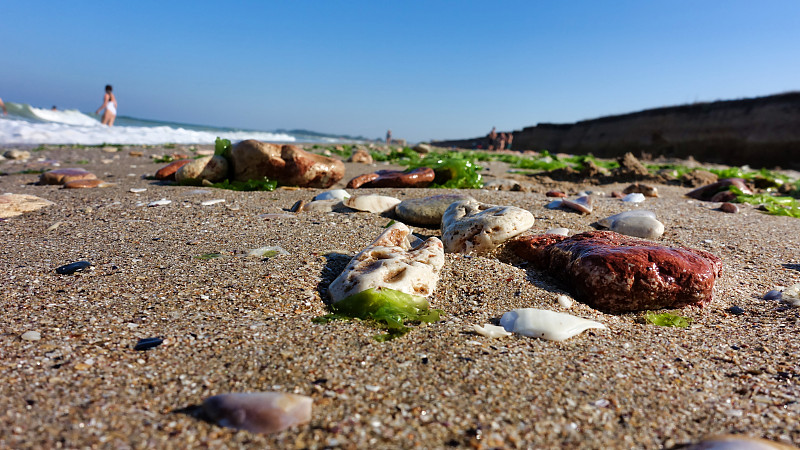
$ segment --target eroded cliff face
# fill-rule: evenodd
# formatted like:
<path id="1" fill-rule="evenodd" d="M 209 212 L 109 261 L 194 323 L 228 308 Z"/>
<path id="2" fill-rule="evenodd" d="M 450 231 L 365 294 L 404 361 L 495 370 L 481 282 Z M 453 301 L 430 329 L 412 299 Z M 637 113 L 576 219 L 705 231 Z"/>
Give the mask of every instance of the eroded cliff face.
<path id="1" fill-rule="evenodd" d="M 755 168 L 768 167 L 800 169 L 800 91 L 764 97 L 660 108 L 622 115 L 611 116 L 568 124 L 541 124 L 513 132 L 513 150 L 543 150 L 579 154 L 591 153 L 599 157 L 616 157 L 630 151 L 641 158 L 662 156 L 684 158 L 691 156 L 700 161 L 721 163 L 731 165 L 749 165 Z M 437 146 L 454 146 L 468 148 L 486 147 L 484 137 L 471 139 L 435 142 Z"/>

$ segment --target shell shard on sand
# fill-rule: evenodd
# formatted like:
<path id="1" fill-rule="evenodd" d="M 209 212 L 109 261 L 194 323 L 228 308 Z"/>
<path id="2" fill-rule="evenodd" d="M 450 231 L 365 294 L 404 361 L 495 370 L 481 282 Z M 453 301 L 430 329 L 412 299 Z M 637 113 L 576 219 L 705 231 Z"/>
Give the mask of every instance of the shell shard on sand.
<path id="1" fill-rule="evenodd" d="M 485 326 L 473 325 L 472 326 L 473 331 L 480 335 L 492 338 L 497 338 L 511 336 L 509 335 L 513 334 L 505 330 L 502 326 L 499 326 L 488 324 L 483 325 Z"/>
<path id="2" fill-rule="evenodd" d="M 447 253 L 483 253 L 493 250 L 500 244 L 530 229 L 534 223 L 534 216 L 527 210 L 512 206 L 500 206 L 482 203 L 475 200 L 463 200 L 451 204 L 445 212 L 442 218 L 442 239 Z"/>
<path id="3" fill-rule="evenodd" d="M 337 200 L 342 201 L 352 196 L 344 189 L 333 189 L 321 193 L 315 196 L 311 201 L 332 200 Z"/>
<path id="4" fill-rule="evenodd" d="M 413 248 L 409 239 L 410 231 L 404 224 L 397 222 L 382 233 L 376 240 L 353 257 L 344 270 L 330 285 L 329 292 L 334 303 L 354 294 L 372 288 L 388 288 L 408 294 L 426 297 L 430 296 L 435 289 L 444 260 L 443 244 L 437 237 L 431 237 Z"/>
<path id="5" fill-rule="evenodd" d="M 573 200 L 565 199 L 567 198 L 562 199 L 561 207 L 566 207 L 572 209 L 581 213 L 587 214 L 591 213 L 593 209 L 592 204 L 592 197 L 585 195 L 577 198 Z"/>
<path id="6" fill-rule="evenodd" d="M 500 323 L 506 331 L 521 334 L 525 336 L 542 338 L 547 340 L 562 341 L 581 333 L 588 329 L 606 329 L 605 325 L 600 323 L 568 314 L 532 308 L 523 308 L 507 312 L 500 318 Z"/>
<path id="7" fill-rule="evenodd" d="M 707 438 L 700 442 L 680 447 L 686 450 L 788 450 L 797 449 L 797 447 L 773 441 L 745 436 L 729 435 L 721 435 Z"/>
<path id="8" fill-rule="evenodd" d="M 374 213 L 382 213 L 392 211 L 394 210 L 395 206 L 401 202 L 399 199 L 392 197 L 373 194 L 361 195 L 348 197 L 343 202 L 344 205 L 352 209 Z"/>
<path id="9" fill-rule="evenodd" d="M 221 426 L 245 430 L 255 433 L 274 433 L 298 425 L 310 422 L 313 401 L 311 397 L 293 394 L 274 392 L 257 392 L 255 393 L 233 393 L 214 396 L 205 400 L 202 405 L 202 409 L 208 419 Z"/>

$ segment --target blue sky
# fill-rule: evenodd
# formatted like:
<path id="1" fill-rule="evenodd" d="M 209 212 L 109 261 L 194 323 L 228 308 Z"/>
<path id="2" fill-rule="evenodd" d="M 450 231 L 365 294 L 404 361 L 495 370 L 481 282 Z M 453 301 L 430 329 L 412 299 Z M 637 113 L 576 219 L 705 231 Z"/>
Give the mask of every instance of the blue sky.
<path id="1" fill-rule="evenodd" d="M 568 122 L 662 106 L 766 95 L 800 89 L 800 63 L 797 46 L 800 41 L 800 1 L 647 1 L 423 1 L 316 1 L 252 2 L 164 1 L 111 2 L 26 0 L 0 2 L 0 97 L 8 101 L 92 112 L 101 105 L 104 84 L 113 83 L 121 115 L 151 119 L 265 130 L 301 128 L 330 133 L 380 137 L 390 127 L 395 137 L 420 140 L 481 136 L 494 126 L 501 130 L 516 130 L 542 122 Z"/>

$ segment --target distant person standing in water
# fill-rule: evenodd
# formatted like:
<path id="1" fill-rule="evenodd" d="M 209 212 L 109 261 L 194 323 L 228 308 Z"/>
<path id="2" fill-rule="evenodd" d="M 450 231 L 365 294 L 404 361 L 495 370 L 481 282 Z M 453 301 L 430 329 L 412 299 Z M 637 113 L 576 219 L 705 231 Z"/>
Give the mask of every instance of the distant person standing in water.
<path id="1" fill-rule="evenodd" d="M 3 114 L 6 115 L 8 114 L 7 111 L 6 107 L 1 98 L 0 99 L 0 108 L 2 108 Z"/>
<path id="2" fill-rule="evenodd" d="M 99 114 L 101 110 L 105 109 L 101 121 L 103 125 L 113 126 L 117 111 L 117 103 L 116 98 L 112 92 L 113 89 L 111 85 L 106 85 L 103 103 L 100 108 L 99 107 L 95 114 Z"/>

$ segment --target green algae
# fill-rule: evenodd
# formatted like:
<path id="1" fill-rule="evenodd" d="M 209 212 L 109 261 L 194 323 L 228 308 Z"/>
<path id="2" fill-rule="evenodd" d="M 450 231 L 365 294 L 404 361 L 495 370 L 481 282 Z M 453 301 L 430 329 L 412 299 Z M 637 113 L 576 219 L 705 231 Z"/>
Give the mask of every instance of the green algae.
<path id="1" fill-rule="evenodd" d="M 270 180 L 266 177 L 261 179 L 241 181 L 231 181 L 227 179 L 217 183 L 213 183 L 208 187 L 238 191 L 274 191 L 277 187 L 278 184 L 276 180 Z"/>
<path id="2" fill-rule="evenodd" d="M 663 313 L 658 313 L 650 312 L 644 315 L 644 319 L 648 322 L 657 326 L 670 327 L 675 327 L 684 328 L 689 326 L 691 319 L 667 312 Z"/>

